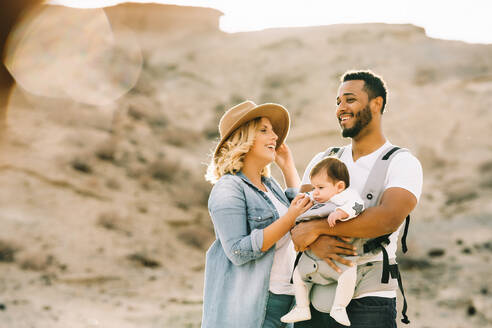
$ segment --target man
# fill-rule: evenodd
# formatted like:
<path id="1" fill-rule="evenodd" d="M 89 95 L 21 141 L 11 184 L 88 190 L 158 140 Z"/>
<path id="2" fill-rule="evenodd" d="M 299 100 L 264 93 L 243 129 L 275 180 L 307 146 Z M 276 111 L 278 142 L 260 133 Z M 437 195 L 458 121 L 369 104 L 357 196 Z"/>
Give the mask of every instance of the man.
<path id="1" fill-rule="evenodd" d="M 339 223 L 331 228 L 326 220 L 317 220 L 301 223 L 292 230 L 292 237 L 297 251 L 309 249 L 317 256 L 324 259 L 334 270 L 341 272 L 335 262 L 347 265 L 352 263 L 339 255 L 355 255 L 352 246 L 331 236 L 339 236 L 363 238 L 374 238 L 388 234 L 390 243 L 385 248 L 390 259 L 394 262 L 399 229 L 406 217 L 415 207 L 421 194 L 422 184 L 422 169 L 419 161 L 409 152 L 397 152 L 390 162 L 383 186 L 383 193 L 378 205 L 368 208 L 355 219 Z M 352 142 L 344 150 L 340 158 L 347 166 L 350 176 L 350 186 L 361 193 L 371 170 L 379 157 L 392 146 L 384 135 L 382 127 L 382 117 L 386 103 L 387 92 L 384 81 L 370 71 L 345 72 L 336 99 L 336 115 L 342 130 L 343 137 L 351 138 Z M 373 284 L 372 288 L 356 291 L 347 309 L 352 327 L 396 327 L 396 290 L 386 288 L 373 278 L 374 282 L 359 283 L 358 287 Z M 312 301 L 311 310 L 312 320 L 295 323 L 295 327 L 344 327 L 333 320 L 328 314 L 317 310 L 327 308 L 322 306 L 326 299 L 326 294 L 322 298 L 320 291 L 325 286 L 315 285 L 311 294 Z M 302 182 L 301 192 L 310 190 L 309 172 L 314 165 L 323 158 L 323 152 L 313 158 L 306 169 Z M 382 254 L 378 254 L 369 263 L 357 266 L 360 278 L 359 268 L 365 265 L 376 267 L 382 261 Z"/>

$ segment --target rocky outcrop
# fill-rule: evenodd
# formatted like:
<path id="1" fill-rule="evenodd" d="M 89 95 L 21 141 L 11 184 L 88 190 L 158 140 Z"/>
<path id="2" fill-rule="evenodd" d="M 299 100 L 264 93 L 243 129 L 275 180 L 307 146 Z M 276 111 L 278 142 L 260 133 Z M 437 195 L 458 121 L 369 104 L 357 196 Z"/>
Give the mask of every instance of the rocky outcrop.
<path id="1" fill-rule="evenodd" d="M 104 9 L 108 17 L 112 24 L 123 24 L 135 30 L 149 33 L 168 33 L 169 31 L 185 29 L 195 31 L 211 31 L 218 30 L 220 16 L 223 15 L 220 11 L 210 8 L 192 7 L 187 7 L 172 5 L 144 4 L 130 3 L 124 3 L 111 7 L 107 7 Z"/>

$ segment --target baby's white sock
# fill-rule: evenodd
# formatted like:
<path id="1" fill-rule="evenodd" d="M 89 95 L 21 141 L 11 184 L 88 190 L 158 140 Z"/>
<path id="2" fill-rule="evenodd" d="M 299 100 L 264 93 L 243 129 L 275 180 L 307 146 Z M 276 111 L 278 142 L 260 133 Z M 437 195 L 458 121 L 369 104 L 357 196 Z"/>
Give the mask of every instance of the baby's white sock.
<path id="1" fill-rule="evenodd" d="M 336 292 L 333 305 L 330 314 L 331 317 L 341 324 L 346 326 L 350 326 L 350 322 L 346 311 L 346 307 L 352 299 L 354 292 L 356 282 L 357 272 L 357 268 L 358 267 L 354 266 L 347 269 L 339 276 L 337 286 Z"/>
<path id="2" fill-rule="evenodd" d="M 334 319 L 339 323 L 346 326 L 350 326 L 351 324 L 348 317 L 345 307 L 332 307 L 332 308 L 330 312 L 330 316 Z"/>
<path id="3" fill-rule="evenodd" d="M 307 283 L 303 281 L 297 268 L 293 272 L 293 284 L 296 301 L 296 306 L 288 313 L 282 317 L 281 316 L 281 321 L 285 323 L 289 323 L 307 320 L 311 319 L 310 307 L 309 296 L 311 284 Z"/>
<path id="4" fill-rule="evenodd" d="M 295 306 L 290 312 L 283 316 L 280 320 L 285 323 L 290 323 L 307 320 L 311 319 L 311 315 L 309 306 L 307 307 L 303 307 Z"/>

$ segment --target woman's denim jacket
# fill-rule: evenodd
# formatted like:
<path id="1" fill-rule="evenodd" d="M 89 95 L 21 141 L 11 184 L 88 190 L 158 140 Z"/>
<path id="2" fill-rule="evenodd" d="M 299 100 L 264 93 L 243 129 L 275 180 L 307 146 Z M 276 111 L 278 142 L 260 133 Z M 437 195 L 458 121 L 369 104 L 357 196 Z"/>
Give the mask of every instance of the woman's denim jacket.
<path id="1" fill-rule="evenodd" d="M 262 253 L 261 248 L 263 244 L 263 229 L 280 217 L 268 196 L 253 185 L 240 171 L 235 175 L 229 174 L 225 175 L 214 185 L 209 198 L 208 206 L 215 230 L 216 239 L 207 252 L 206 260 L 202 328 L 232 327 L 245 328 L 260 328 L 263 324 L 268 296 L 270 273 L 273 262 L 275 247 L 271 247 L 268 251 Z M 284 192 L 273 178 L 262 178 L 263 183 L 270 189 L 281 202 L 288 207 L 297 190 L 290 188 Z"/>

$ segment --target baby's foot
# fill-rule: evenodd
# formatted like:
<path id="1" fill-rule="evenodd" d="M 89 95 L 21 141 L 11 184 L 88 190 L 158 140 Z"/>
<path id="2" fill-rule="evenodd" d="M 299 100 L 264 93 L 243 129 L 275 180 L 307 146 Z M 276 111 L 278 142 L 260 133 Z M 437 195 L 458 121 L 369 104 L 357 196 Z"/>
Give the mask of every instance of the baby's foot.
<path id="1" fill-rule="evenodd" d="M 281 322 L 288 323 L 302 321 L 311 319 L 310 307 L 301 307 L 295 306 L 291 311 L 282 317 L 280 318 Z"/>
<path id="2" fill-rule="evenodd" d="M 345 307 L 333 307 L 330 312 L 330 316 L 334 319 L 339 323 L 346 326 L 350 326 L 351 324 L 347 315 Z"/>

